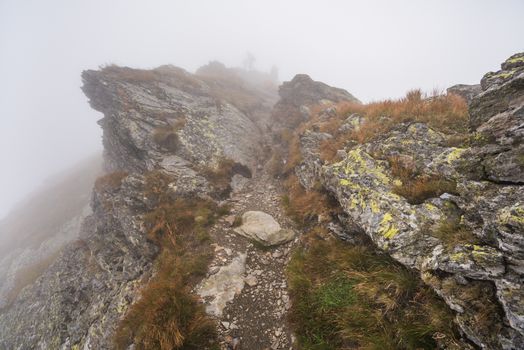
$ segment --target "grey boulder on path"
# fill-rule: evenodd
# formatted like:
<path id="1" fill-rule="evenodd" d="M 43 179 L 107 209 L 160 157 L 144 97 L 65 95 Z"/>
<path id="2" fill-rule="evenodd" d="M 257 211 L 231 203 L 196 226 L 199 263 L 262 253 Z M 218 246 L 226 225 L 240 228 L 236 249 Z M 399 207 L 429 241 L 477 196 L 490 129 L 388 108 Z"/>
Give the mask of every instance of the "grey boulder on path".
<path id="1" fill-rule="evenodd" d="M 265 246 L 273 246 L 285 243 L 293 239 L 296 233 L 291 230 L 282 228 L 278 222 L 270 215 L 261 211 L 247 211 L 242 216 L 242 225 L 234 230 L 235 232 L 245 237 L 253 240 Z"/>

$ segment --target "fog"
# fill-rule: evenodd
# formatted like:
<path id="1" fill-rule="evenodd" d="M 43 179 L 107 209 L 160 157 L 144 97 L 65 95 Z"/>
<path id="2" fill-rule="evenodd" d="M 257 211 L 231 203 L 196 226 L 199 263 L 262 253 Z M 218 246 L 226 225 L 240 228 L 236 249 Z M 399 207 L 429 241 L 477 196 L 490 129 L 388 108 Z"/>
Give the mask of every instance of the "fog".
<path id="1" fill-rule="evenodd" d="M 255 68 L 268 71 L 273 64 L 278 66 L 281 80 L 289 80 L 295 73 L 305 73 L 328 84 L 344 88 L 363 101 L 402 96 L 410 88 L 443 89 L 455 83 L 477 83 L 485 72 L 498 69 L 500 62 L 515 52 L 524 50 L 523 0 L 505 1 L 390 1 L 241 1 L 168 1 L 92 0 L 88 1 L 56 0 L 37 1 L 0 0 L 0 157 L 2 169 L 0 173 L 0 218 L 29 192 L 40 186 L 50 175 L 66 168 L 101 149 L 101 132 L 96 122 L 102 115 L 91 110 L 80 88 L 80 71 L 108 63 L 145 68 L 171 63 L 191 71 L 215 58 L 230 66 L 239 66 L 248 51 L 256 57 Z"/>

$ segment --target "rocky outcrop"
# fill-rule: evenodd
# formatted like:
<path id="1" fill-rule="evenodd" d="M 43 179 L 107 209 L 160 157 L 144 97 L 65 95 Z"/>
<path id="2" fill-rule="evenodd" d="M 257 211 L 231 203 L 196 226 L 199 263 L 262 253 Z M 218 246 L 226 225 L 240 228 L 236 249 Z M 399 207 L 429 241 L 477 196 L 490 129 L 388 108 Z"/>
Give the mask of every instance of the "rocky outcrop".
<path id="1" fill-rule="evenodd" d="M 0 316 L 0 347 L 7 349 L 17 348 L 26 349 L 47 349 L 72 348 L 101 349 L 110 348 L 112 341 L 112 334 L 128 305 L 136 299 L 139 287 L 150 271 L 153 257 L 156 253 L 156 247 L 147 241 L 141 226 L 141 215 L 148 208 L 143 193 L 144 179 L 139 175 L 126 177 L 118 188 L 94 190 L 92 205 L 94 213 L 85 220 L 80 235 L 80 239 L 67 247 L 46 272 L 33 284 L 22 291 L 12 306 Z"/>
<path id="2" fill-rule="evenodd" d="M 89 98 L 91 106 L 105 115 L 98 123 L 102 126 L 106 170 L 111 173 L 98 180 L 92 195 L 91 206 L 93 213 L 83 222 L 78 240 L 66 246 L 42 276 L 22 290 L 11 305 L 0 313 L 0 349 L 112 349 L 114 331 L 131 304 L 137 300 L 141 286 L 155 273 L 153 262 L 158 252 L 158 247 L 148 239 L 143 217 L 158 205 L 150 179 L 160 173 L 172 181 L 167 185 L 169 198 L 192 198 L 199 196 L 209 199 L 216 185 L 212 180 L 227 182 L 230 175 L 239 174 L 248 177 L 254 173 L 264 141 L 259 124 L 252 120 L 266 111 L 264 119 L 268 120 L 270 103 L 275 94 L 273 86 L 254 88 L 250 82 L 232 79 L 231 75 L 214 78 L 203 73 L 198 77 L 174 66 L 165 66 L 152 70 L 140 70 L 110 66 L 97 71 L 88 70 L 83 73 L 83 90 Z M 249 115 L 241 110 L 252 103 L 257 105 L 255 114 Z M 243 95 L 237 95 L 239 84 L 244 84 Z M 235 87 L 228 90 L 224 84 Z"/>
<path id="3" fill-rule="evenodd" d="M 311 107 L 321 105 L 327 105 L 344 101 L 356 103 L 361 103 L 358 99 L 345 90 L 339 88 L 335 88 L 321 82 L 313 81 L 307 74 L 298 74 L 290 82 L 285 82 L 280 86 L 279 91 L 280 100 L 275 104 L 272 114 L 273 130 L 286 129 L 293 129 L 311 117 Z"/>
<path id="4" fill-rule="evenodd" d="M 458 84 L 450 87 L 446 90 L 448 94 L 455 94 L 460 96 L 464 98 L 468 103 L 477 95 L 482 91 L 481 86 L 480 84 L 470 85 L 462 84 Z"/>
<path id="5" fill-rule="evenodd" d="M 84 83 L 83 90 L 90 99 L 91 106 L 105 114 L 99 123 L 105 131 L 103 141 L 110 169 L 126 169 L 130 171 L 142 171 L 154 169 L 165 156 L 173 153 L 195 165 L 215 167 L 224 158 L 230 159 L 254 171 L 259 151 L 264 143 L 258 125 L 237 107 L 243 99 L 234 95 L 218 96 L 217 91 L 223 91 L 213 85 L 213 80 L 208 76 L 204 79 L 172 66 L 164 66 L 150 71 L 133 70 L 129 68 L 108 67 L 99 71 L 85 71 L 82 75 Z M 266 103 L 265 98 L 248 89 L 244 89 L 244 94 Z"/>
<path id="6" fill-rule="evenodd" d="M 300 139 L 302 162 L 294 169 L 301 183 L 308 189 L 317 180 L 337 199 L 346 215 L 348 232 L 365 232 L 378 247 L 409 268 L 419 271 L 423 280 L 435 290 L 457 314 L 457 322 L 466 336 L 479 347 L 490 349 L 514 349 L 524 347 L 524 298 L 523 277 L 524 231 L 522 225 L 524 218 L 524 190 L 522 182 L 524 152 L 522 147 L 524 95 L 523 74 L 524 54 L 513 55 L 502 65 L 503 71 L 485 76 L 482 83 L 483 92 L 473 98 L 470 107 L 472 131 L 469 146 L 449 147 L 447 142 L 448 136 L 419 123 L 404 123 L 364 144 L 351 143 L 338 153 L 340 161 L 329 164 L 320 159 L 318 148 L 321 140 L 329 139 L 331 135 L 317 132 L 314 125 L 304 132 Z M 419 204 L 411 202 L 395 193 L 394 188 L 403 184 L 393 175 L 390 163 L 391 158 L 408 165 L 430 176 L 444 178 L 457 186 L 440 196 L 428 199 Z"/>
<path id="7" fill-rule="evenodd" d="M 471 127 L 476 129 L 495 116 L 502 113 L 517 114 L 513 119 L 522 120 L 522 113 L 523 98 L 522 91 L 524 84 L 524 53 L 519 53 L 512 56 L 501 65 L 502 69 L 496 72 L 489 72 L 482 78 L 481 82 L 482 92 L 471 101 L 470 107 Z M 511 129 L 507 128 L 508 132 Z"/>

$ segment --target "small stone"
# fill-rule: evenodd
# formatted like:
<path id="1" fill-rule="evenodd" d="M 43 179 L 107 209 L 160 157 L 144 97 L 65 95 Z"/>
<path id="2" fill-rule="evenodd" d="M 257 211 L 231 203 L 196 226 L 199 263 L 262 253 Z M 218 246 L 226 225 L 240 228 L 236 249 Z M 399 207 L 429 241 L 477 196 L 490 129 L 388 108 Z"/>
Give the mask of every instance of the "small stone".
<path id="1" fill-rule="evenodd" d="M 252 275 L 249 275 L 249 276 L 245 278 L 245 283 L 249 285 L 247 286 L 253 287 L 257 285 L 258 283 L 258 281 L 256 277 Z"/>
<path id="2" fill-rule="evenodd" d="M 234 215 L 229 215 L 224 218 L 225 222 L 229 224 L 229 226 L 233 226 L 234 222 L 235 222 L 236 216 Z"/>
<path id="3" fill-rule="evenodd" d="M 229 329 L 230 327 L 230 323 L 225 321 L 222 321 L 221 323 L 222 325 L 225 329 Z"/>
<path id="4" fill-rule="evenodd" d="M 274 251 L 276 252 L 273 252 L 272 257 L 274 258 L 278 258 L 282 257 L 283 253 L 282 255 L 282 252 L 278 251 Z"/>

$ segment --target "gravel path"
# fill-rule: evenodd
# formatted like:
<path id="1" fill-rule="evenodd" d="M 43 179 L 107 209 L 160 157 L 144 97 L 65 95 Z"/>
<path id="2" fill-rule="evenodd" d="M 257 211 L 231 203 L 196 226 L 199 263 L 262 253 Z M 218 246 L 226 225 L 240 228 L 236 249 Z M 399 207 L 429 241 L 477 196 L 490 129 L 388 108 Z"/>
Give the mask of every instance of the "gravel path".
<path id="1" fill-rule="evenodd" d="M 262 172 L 249 181 L 243 189 L 232 195 L 228 202 L 232 206 L 231 216 L 224 218 L 213 227 L 210 233 L 214 242 L 215 257 L 210 267 L 208 276 L 201 284 L 207 283 L 212 285 L 223 283 L 213 295 L 204 298 L 208 311 L 217 318 L 222 349 L 249 350 L 282 349 L 293 349 L 292 334 L 286 320 L 290 304 L 285 275 L 286 266 L 290 256 L 290 252 L 297 239 L 279 246 L 268 248 L 262 247 L 235 233 L 231 226 L 233 215 L 240 215 L 250 210 L 262 211 L 271 215 L 284 228 L 293 228 L 291 221 L 286 216 L 280 202 L 279 186 L 273 178 Z M 226 303 L 225 308 L 216 307 L 216 300 L 227 299 L 228 295 L 234 298 Z"/>

